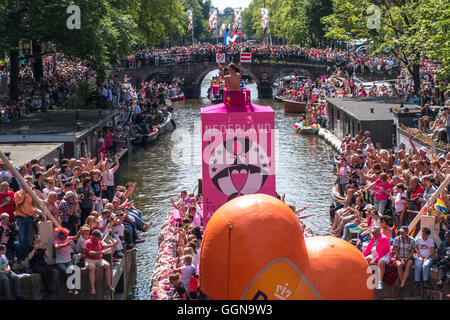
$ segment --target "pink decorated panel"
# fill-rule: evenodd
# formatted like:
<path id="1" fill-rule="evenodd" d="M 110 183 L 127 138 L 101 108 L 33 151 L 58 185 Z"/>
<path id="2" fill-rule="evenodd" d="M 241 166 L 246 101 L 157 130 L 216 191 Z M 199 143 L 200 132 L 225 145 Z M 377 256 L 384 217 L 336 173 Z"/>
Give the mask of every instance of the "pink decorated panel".
<path id="1" fill-rule="evenodd" d="M 202 125 L 202 163 L 203 197 L 204 201 L 203 210 L 204 227 L 216 210 L 226 202 L 236 197 L 249 194 L 261 193 L 276 196 L 275 179 L 275 152 L 274 111 L 270 106 L 262 106 L 250 104 L 250 93 L 247 89 L 242 92 L 229 92 L 225 90 L 224 95 L 224 103 L 204 108 L 201 113 Z"/>

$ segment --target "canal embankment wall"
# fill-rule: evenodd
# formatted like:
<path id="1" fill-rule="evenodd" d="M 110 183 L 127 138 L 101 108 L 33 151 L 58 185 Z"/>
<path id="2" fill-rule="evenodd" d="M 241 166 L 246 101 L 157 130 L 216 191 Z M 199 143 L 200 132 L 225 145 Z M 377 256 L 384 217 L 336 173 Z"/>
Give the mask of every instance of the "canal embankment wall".
<path id="1" fill-rule="evenodd" d="M 115 289 L 115 294 L 112 294 L 107 287 L 106 274 L 105 270 L 100 267 L 96 267 L 95 282 L 96 293 L 91 295 L 91 290 L 89 278 L 89 270 L 85 268 L 80 268 L 80 280 L 79 293 L 76 295 L 69 293 L 67 285 L 61 272 L 54 267 L 53 270 L 53 288 L 55 292 L 46 298 L 52 300 L 120 300 L 125 299 L 132 288 L 134 284 L 137 272 L 136 255 L 136 249 L 132 249 L 125 252 L 123 258 L 112 269 L 112 285 Z M 42 300 L 44 297 L 44 288 L 40 274 L 32 273 L 23 273 L 18 275 L 20 279 L 20 285 L 21 295 L 28 300 Z M 11 295 L 14 296 L 14 286 L 10 279 L 10 285 Z M 112 264 L 111 255 L 105 255 L 104 258 Z M 3 288 L 0 292 L 0 300 L 5 300 Z"/>
<path id="2" fill-rule="evenodd" d="M 342 141 L 335 135 L 330 131 L 327 129 L 322 128 L 320 129 L 319 130 L 318 135 L 327 141 L 336 151 L 340 152 L 341 150 L 341 145 Z"/>

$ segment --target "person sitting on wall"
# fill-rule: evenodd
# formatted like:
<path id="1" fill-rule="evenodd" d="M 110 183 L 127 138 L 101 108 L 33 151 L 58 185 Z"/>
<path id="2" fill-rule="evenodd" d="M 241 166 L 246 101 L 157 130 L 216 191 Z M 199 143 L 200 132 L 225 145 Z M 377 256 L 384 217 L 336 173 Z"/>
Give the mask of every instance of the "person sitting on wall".
<path id="1" fill-rule="evenodd" d="M 445 231 L 445 241 L 442 241 L 439 247 L 438 252 L 438 256 L 439 260 L 437 264 L 438 265 L 439 275 L 439 280 L 437 284 L 438 289 L 442 289 L 445 281 L 447 272 L 450 270 L 450 230 Z"/>
<path id="2" fill-rule="evenodd" d="M 363 253 L 369 265 L 377 265 L 380 269 L 380 279 L 383 279 L 386 267 L 390 262 L 390 246 L 389 239 L 383 234 L 378 226 L 373 226 L 371 229 L 372 237 L 367 247 Z M 382 280 L 380 280 L 376 289 L 382 289 L 383 285 Z"/>
<path id="3" fill-rule="evenodd" d="M 425 132 L 427 131 L 428 124 L 433 121 L 434 121 L 435 115 L 433 111 L 430 107 L 429 104 L 425 104 L 421 111 L 420 126 L 421 130 Z"/>
<path id="4" fill-rule="evenodd" d="M 118 239 L 113 243 L 109 245 L 103 245 L 101 241 L 102 239 L 102 233 L 98 230 L 94 230 L 90 239 L 86 241 L 84 248 L 84 257 L 86 264 L 86 268 L 89 269 L 89 276 L 91 287 L 91 294 L 94 295 L 96 294 L 95 285 L 95 273 L 96 267 L 101 267 L 105 269 L 106 273 L 106 277 L 108 288 L 113 294 L 115 291 L 111 284 L 111 269 L 110 265 L 107 261 L 103 259 L 102 255 L 109 253 L 109 249 L 114 246 L 115 247 L 118 243 Z"/>

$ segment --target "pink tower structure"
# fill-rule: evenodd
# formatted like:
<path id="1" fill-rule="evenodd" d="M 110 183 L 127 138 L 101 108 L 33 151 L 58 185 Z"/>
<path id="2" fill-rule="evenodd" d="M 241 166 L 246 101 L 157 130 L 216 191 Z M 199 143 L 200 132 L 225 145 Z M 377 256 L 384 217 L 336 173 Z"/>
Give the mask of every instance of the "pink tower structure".
<path id="1" fill-rule="evenodd" d="M 205 228 L 215 211 L 228 201 L 238 196 L 259 193 L 276 196 L 275 177 L 275 141 L 274 110 L 269 106 L 254 105 L 250 101 L 250 90 L 246 89 L 239 91 L 229 91 L 225 88 L 223 103 L 206 107 L 201 109 L 202 133 L 202 179 L 203 209 L 203 224 Z"/>

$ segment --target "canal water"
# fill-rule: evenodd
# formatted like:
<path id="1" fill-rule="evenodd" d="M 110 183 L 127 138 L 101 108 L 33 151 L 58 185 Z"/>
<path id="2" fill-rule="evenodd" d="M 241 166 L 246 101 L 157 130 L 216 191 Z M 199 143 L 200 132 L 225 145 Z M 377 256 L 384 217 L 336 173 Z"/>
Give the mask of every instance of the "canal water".
<path id="1" fill-rule="evenodd" d="M 150 280 L 158 249 L 158 236 L 162 225 L 165 221 L 170 205 L 169 199 L 172 197 L 176 200 L 181 191 L 185 189 L 189 193 L 196 193 L 199 178 L 201 178 L 201 164 L 199 160 L 201 152 L 201 138 L 199 129 L 200 117 L 200 108 L 210 105 L 209 100 L 205 98 L 201 100 L 189 100 L 176 105 L 173 114 L 178 127 L 173 133 L 160 137 L 154 144 L 135 148 L 123 159 L 119 173 L 118 182 L 123 184 L 129 181 L 139 182 L 134 195 L 135 206 L 143 212 L 144 219 L 152 221 L 153 226 L 140 236 L 146 241 L 138 246 L 136 283 L 129 297 L 136 300 L 150 300 Z M 313 213 L 317 215 L 303 221 L 311 228 L 315 235 L 327 235 L 330 224 L 329 209 L 331 201 L 331 190 L 335 178 L 331 160 L 335 152 L 323 139 L 317 136 L 300 136 L 295 134 L 294 124 L 298 121 L 298 115 L 285 115 L 282 104 L 271 100 L 258 100 L 256 85 L 250 84 L 253 102 L 262 105 L 271 105 L 275 111 L 275 126 L 279 133 L 279 155 L 276 174 L 277 191 L 281 195 L 286 193 L 286 202 L 295 204 L 297 208 L 308 204 L 312 207 L 302 214 Z M 202 87 L 202 97 L 206 97 L 210 78 L 215 74 L 211 73 L 205 78 Z"/>

